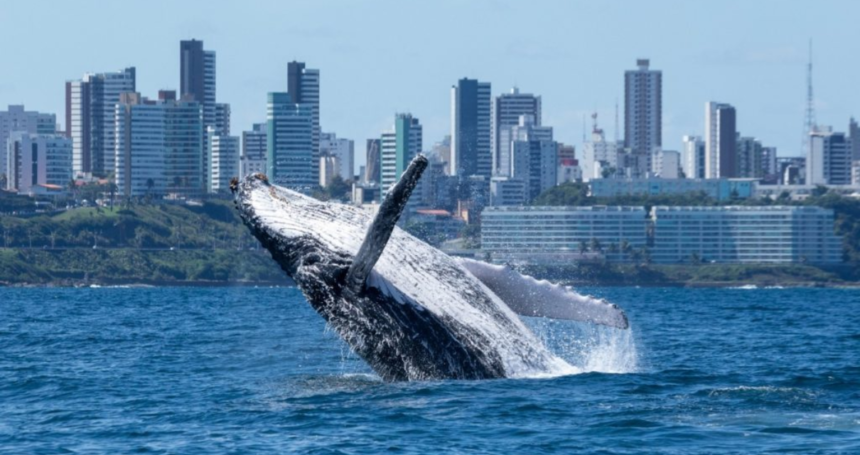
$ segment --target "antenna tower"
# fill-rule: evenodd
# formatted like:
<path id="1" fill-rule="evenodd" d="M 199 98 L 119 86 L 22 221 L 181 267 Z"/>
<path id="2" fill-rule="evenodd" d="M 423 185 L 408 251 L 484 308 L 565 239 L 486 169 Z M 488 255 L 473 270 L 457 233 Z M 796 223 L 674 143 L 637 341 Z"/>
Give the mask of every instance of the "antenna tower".
<path id="1" fill-rule="evenodd" d="M 809 43 L 809 56 L 807 66 L 807 94 L 803 132 L 801 155 L 806 155 L 809 145 L 809 133 L 813 131 L 816 126 L 815 112 L 814 107 L 814 100 L 812 76 L 813 67 L 812 58 L 812 41 L 810 38 Z"/>

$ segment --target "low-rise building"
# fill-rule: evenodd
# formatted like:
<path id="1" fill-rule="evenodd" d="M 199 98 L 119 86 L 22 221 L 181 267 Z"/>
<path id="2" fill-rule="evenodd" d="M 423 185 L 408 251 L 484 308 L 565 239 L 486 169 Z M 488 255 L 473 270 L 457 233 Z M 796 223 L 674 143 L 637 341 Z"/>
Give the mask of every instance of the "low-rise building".
<path id="1" fill-rule="evenodd" d="M 7 189 L 16 191 L 21 194 L 31 194 L 33 188 L 39 185 L 48 185 L 66 188 L 72 177 L 72 140 L 62 135 L 13 132 L 7 140 L 5 158 L 7 165 Z"/>
<path id="2" fill-rule="evenodd" d="M 652 260 L 658 263 L 683 263 L 693 261 L 700 261 L 720 263 L 800 263 L 833 264 L 841 261 L 841 241 L 834 231 L 834 210 L 817 207 L 772 206 L 683 207 L 652 207 L 653 237 Z"/>
<path id="3" fill-rule="evenodd" d="M 603 255 L 612 260 L 629 259 L 629 250 L 645 248 L 647 244 L 647 213 L 643 207 L 598 206 L 582 207 L 489 207 L 482 212 L 481 237 L 482 250 L 489 255 L 490 260 L 497 263 L 518 262 L 545 263 L 550 262 L 554 264 L 571 263 L 582 259 L 584 254 Z"/>
<path id="4" fill-rule="evenodd" d="M 722 201 L 734 198 L 745 199 L 753 196 L 756 179 L 679 179 L 649 178 L 647 179 L 595 179 L 589 182 L 591 195 L 595 197 L 611 197 L 625 195 L 661 195 L 695 193 L 702 193 L 711 198 Z"/>

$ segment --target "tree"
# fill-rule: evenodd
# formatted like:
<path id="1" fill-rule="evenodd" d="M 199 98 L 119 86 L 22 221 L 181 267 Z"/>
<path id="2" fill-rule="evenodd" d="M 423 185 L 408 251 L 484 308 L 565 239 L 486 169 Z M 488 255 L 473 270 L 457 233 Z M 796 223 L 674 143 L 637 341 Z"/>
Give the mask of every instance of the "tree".
<path id="1" fill-rule="evenodd" d="M 620 246 L 620 250 L 622 254 L 622 259 L 625 260 L 630 253 L 632 248 L 628 241 L 626 239 L 622 239 Z"/>
<path id="2" fill-rule="evenodd" d="M 694 252 L 690 254 L 690 258 L 689 259 L 691 264 L 694 265 L 698 265 L 702 262 L 701 258 L 698 253 Z"/>
<path id="3" fill-rule="evenodd" d="M 592 252 L 601 253 L 603 252 L 603 248 L 600 241 L 596 238 L 592 238 L 590 241 L 590 245 L 589 245 Z"/>
<path id="4" fill-rule="evenodd" d="M 578 250 L 581 256 L 582 255 L 588 250 L 588 246 L 585 241 L 580 241 L 578 245 Z"/>
<path id="5" fill-rule="evenodd" d="M 811 196 L 817 198 L 817 197 L 821 197 L 828 193 L 829 189 L 826 186 L 822 185 L 816 185 L 816 186 L 811 192 Z"/>

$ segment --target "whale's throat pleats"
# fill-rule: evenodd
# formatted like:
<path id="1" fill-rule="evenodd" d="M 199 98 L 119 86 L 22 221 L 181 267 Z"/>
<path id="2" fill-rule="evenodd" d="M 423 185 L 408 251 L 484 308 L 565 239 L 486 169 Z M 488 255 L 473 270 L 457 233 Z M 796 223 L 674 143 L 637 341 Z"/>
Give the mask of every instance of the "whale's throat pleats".
<path id="1" fill-rule="evenodd" d="M 397 222 L 406 206 L 409 198 L 428 164 L 427 158 L 420 154 L 412 161 L 400 179 L 389 191 L 369 229 L 359 250 L 347 274 L 346 284 L 356 293 L 363 291 L 367 278 L 383 251 Z"/>

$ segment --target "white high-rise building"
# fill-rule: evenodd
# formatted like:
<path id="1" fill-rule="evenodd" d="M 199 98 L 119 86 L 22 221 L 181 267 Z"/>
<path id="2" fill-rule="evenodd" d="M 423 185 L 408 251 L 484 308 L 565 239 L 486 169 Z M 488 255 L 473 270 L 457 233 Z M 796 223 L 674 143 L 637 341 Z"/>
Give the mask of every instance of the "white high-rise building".
<path id="1" fill-rule="evenodd" d="M 72 140 L 62 135 L 31 133 L 16 131 L 11 133 L 5 144 L 5 153 L 2 161 L 6 161 L 7 175 L 7 189 L 16 190 L 20 194 L 32 193 L 35 187 L 49 185 L 65 189 L 72 176 Z"/>
<path id="2" fill-rule="evenodd" d="M 451 88 L 451 138 L 450 143 L 451 161 L 450 165 L 451 175 L 458 175 L 464 177 L 475 175 L 490 177 L 492 165 L 491 134 L 491 83 L 464 78 Z"/>
<path id="3" fill-rule="evenodd" d="M 331 184 L 335 177 L 339 175 L 340 168 L 339 157 L 332 155 L 320 155 L 320 176 L 319 185 L 322 187 L 327 187 Z"/>
<path id="4" fill-rule="evenodd" d="M 54 134 L 56 131 L 56 118 L 54 114 L 41 113 L 33 111 L 25 111 L 24 105 L 9 105 L 6 111 L 0 111 L 0 149 L 5 151 L 7 140 L 13 132 L 24 132 L 34 134 Z M 0 158 L 0 175 L 7 174 L 5 152 Z"/>
<path id="5" fill-rule="evenodd" d="M 230 179 L 238 176 L 239 166 L 240 141 L 239 137 L 219 134 L 214 127 L 209 127 L 208 132 L 209 138 L 208 142 L 210 147 L 209 152 L 211 167 L 209 181 L 209 193 L 230 193 Z"/>
<path id="6" fill-rule="evenodd" d="M 243 131 L 242 136 L 242 153 L 240 159 L 240 166 L 239 173 L 241 179 L 250 174 L 265 173 L 267 172 L 266 160 L 267 136 L 265 123 L 254 124 L 251 131 Z"/>
<path id="7" fill-rule="evenodd" d="M 313 156 L 311 160 L 313 168 L 314 181 L 317 182 L 319 173 L 320 139 L 321 132 L 320 123 L 320 70 L 305 68 L 305 63 L 293 61 L 288 64 L 288 93 L 293 104 L 300 104 L 310 111 L 312 126 L 312 146 Z"/>
<path id="8" fill-rule="evenodd" d="M 492 106 L 491 139 L 491 147 L 493 162 L 493 173 L 499 176 L 499 169 L 505 160 L 500 154 L 500 150 L 503 143 L 500 137 L 503 131 L 518 124 L 521 115 L 533 115 L 535 126 L 541 126 L 541 97 L 530 94 L 520 93 L 518 88 L 514 86 L 509 93 L 503 94 L 495 98 Z"/>
<path id="9" fill-rule="evenodd" d="M 539 125 L 533 115 L 529 114 L 523 114 L 518 119 L 517 124 L 501 129 L 499 136 L 498 159 L 496 171 L 496 175 L 503 176 L 512 176 L 513 143 L 519 141 L 527 141 L 548 142 L 553 141 L 553 131 L 552 127 L 544 127 Z"/>
<path id="10" fill-rule="evenodd" d="M 737 150 L 736 143 L 737 137 L 735 108 L 726 103 L 708 102 L 705 109 L 705 135 L 706 157 L 705 166 L 706 178 L 732 178 L 737 177 Z"/>
<path id="11" fill-rule="evenodd" d="M 662 147 L 662 71 L 648 69 L 650 63 L 648 59 L 638 59 L 636 70 L 629 70 L 625 72 L 625 86 L 624 125 L 625 129 L 624 146 L 636 159 L 631 161 L 637 168 L 629 171 L 632 176 L 646 176 L 651 167 L 650 160 L 653 153 Z"/>
<path id="12" fill-rule="evenodd" d="M 676 179 L 680 177 L 680 163 L 681 165 L 680 153 L 676 151 L 660 150 L 653 154 L 652 159 L 652 175 L 665 179 Z"/>
<path id="13" fill-rule="evenodd" d="M 202 131 L 202 106 L 196 101 L 176 100 L 174 91 L 161 91 L 157 101 L 143 98 L 137 93 L 124 93 L 115 109 L 115 132 L 116 136 L 114 172 L 119 193 L 126 197 L 139 197 L 149 195 L 154 197 L 167 196 L 197 197 L 204 193 L 208 185 L 203 167 L 205 147 Z"/>
<path id="14" fill-rule="evenodd" d="M 851 142 L 845 133 L 834 132 L 831 127 L 821 126 L 810 132 L 809 150 L 807 151 L 806 168 L 806 185 L 846 185 L 851 184 L 851 173 L 852 157 Z"/>
<path id="15" fill-rule="evenodd" d="M 337 138 L 336 133 L 321 133 L 320 140 L 320 156 L 336 156 L 338 167 L 332 171 L 346 181 L 355 179 L 354 162 L 354 141 L 343 138 Z M 320 174 L 322 178 L 323 173 L 321 169 Z M 320 161 L 321 166 L 324 162 Z"/>
<path id="16" fill-rule="evenodd" d="M 605 140 L 603 129 L 593 128 L 591 141 L 584 144 L 583 149 L 583 157 L 580 163 L 582 170 L 582 180 L 586 182 L 594 179 L 598 179 L 622 174 L 618 169 L 620 152 L 618 143 Z M 604 177 L 604 171 L 607 171 Z"/>
<path id="17" fill-rule="evenodd" d="M 75 175 L 90 175 L 105 176 L 113 170 L 115 145 L 116 141 L 114 124 L 115 106 L 119 103 L 121 94 L 136 92 L 136 71 L 134 67 L 115 72 L 94 74 L 85 74 L 82 79 L 66 82 L 66 134 L 71 136 L 73 143 L 73 171 Z"/>
<path id="18" fill-rule="evenodd" d="M 304 192 L 309 192 L 318 185 L 319 177 L 318 149 L 314 149 L 314 128 L 312 107 L 301 103 L 293 103 L 289 93 L 269 93 L 267 109 L 267 175 L 272 182 Z"/>
<path id="19" fill-rule="evenodd" d="M 413 158 L 423 149 L 423 128 L 418 119 L 408 114 L 397 114 L 393 131 L 383 133 L 381 139 L 381 188 L 384 196 L 393 184 L 397 182 Z"/>
<path id="20" fill-rule="evenodd" d="M 689 179 L 704 179 L 705 175 L 706 149 L 704 141 L 699 136 L 685 135 L 682 140 L 683 147 L 681 153 L 682 167 L 685 177 Z"/>

